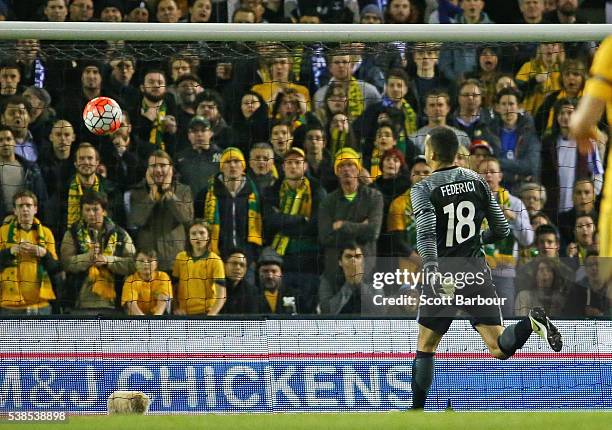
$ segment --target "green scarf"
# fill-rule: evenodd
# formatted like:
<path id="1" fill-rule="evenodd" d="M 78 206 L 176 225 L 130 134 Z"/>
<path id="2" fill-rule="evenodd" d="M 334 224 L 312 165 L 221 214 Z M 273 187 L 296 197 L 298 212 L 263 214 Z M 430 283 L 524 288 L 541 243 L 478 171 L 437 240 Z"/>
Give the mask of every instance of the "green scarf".
<path id="1" fill-rule="evenodd" d="M 81 213 L 80 200 L 84 193 L 78 173 L 73 179 L 70 184 L 68 195 L 67 222 L 67 228 L 69 228 L 81 218 Z M 100 181 L 96 173 L 95 177 L 95 181 L 92 187 L 93 191 L 102 191 Z"/>
<path id="2" fill-rule="evenodd" d="M 167 105 L 165 101 L 164 101 L 157 111 L 157 114 L 150 132 L 149 143 L 164 151 L 166 150 L 164 141 L 163 140 L 163 119 L 165 118 L 167 111 Z M 144 100 L 141 108 L 143 113 L 150 109 L 150 108 L 146 106 Z"/>
<path id="3" fill-rule="evenodd" d="M 299 215 L 310 218 L 312 214 L 312 191 L 309 179 L 304 177 L 302 182 L 297 189 L 292 189 L 289 185 L 287 180 L 283 181 L 280 188 L 280 205 L 281 213 L 292 215 Z M 273 241 L 272 246 L 282 257 L 285 253 L 290 241 L 290 237 L 277 233 Z"/>

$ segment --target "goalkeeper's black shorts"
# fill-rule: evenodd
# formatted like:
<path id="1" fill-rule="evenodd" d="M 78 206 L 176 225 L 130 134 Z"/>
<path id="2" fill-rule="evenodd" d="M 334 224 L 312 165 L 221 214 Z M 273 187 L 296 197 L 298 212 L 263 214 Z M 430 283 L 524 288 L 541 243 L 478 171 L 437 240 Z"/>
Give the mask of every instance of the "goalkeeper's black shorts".
<path id="1" fill-rule="evenodd" d="M 485 262 L 480 278 L 472 282 L 467 283 L 461 288 L 456 288 L 453 297 L 446 297 L 434 294 L 432 288 L 424 285 L 420 298 L 417 322 L 441 335 L 445 334 L 454 319 L 459 318 L 469 318 L 473 327 L 480 325 L 503 325 L 503 319 L 501 311 L 502 300 L 498 296 L 488 268 Z"/>

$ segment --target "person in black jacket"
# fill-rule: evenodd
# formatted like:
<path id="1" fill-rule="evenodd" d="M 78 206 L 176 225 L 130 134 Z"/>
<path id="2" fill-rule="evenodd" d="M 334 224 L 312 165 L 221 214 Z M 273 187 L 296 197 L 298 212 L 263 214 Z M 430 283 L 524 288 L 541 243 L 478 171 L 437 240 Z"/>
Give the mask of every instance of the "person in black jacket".
<path id="1" fill-rule="evenodd" d="M 264 224 L 266 231 L 267 243 L 271 243 L 272 247 L 284 260 L 284 281 L 286 286 L 295 290 L 301 290 L 307 301 L 299 306 L 301 313 L 315 312 L 320 270 L 319 257 L 319 248 L 317 240 L 318 230 L 318 211 L 320 202 L 325 198 L 325 192 L 314 178 L 305 175 L 307 168 L 305 152 L 301 149 L 294 147 L 287 152 L 283 162 L 284 180 L 278 181 L 272 186 L 268 188 L 264 198 Z"/>
<path id="2" fill-rule="evenodd" d="M 264 314 L 297 314 L 299 310 L 298 297 L 284 285 L 283 278 L 283 258 L 278 255 L 273 249 L 268 247 L 263 250 L 257 262 L 257 275 L 259 287 L 256 298 L 259 313 Z"/>

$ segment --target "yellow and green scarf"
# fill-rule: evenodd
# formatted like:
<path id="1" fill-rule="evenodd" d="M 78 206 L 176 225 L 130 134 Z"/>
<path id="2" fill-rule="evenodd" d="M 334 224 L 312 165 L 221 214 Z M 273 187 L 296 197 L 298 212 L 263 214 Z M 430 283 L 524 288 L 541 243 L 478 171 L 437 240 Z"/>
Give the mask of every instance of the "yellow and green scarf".
<path id="1" fill-rule="evenodd" d="M 280 188 L 280 205 L 281 213 L 292 215 L 299 215 L 310 218 L 312 214 L 312 191 L 309 179 L 304 177 L 302 182 L 296 190 L 289 186 L 288 180 L 283 181 Z M 280 256 L 284 256 L 290 241 L 290 237 L 277 233 L 273 241 L 272 246 Z"/>
<path id="2" fill-rule="evenodd" d="M 348 110 L 349 118 L 353 120 L 360 116 L 364 112 L 365 108 L 365 98 L 361 87 L 358 80 L 352 76 L 348 88 Z"/>
<path id="3" fill-rule="evenodd" d="M 165 143 L 163 140 L 163 119 L 165 118 L 167 111 L 167 105 L 165 100 L 158 109 L 157 107 L 157 114 L 150 132 L 149 143 L 162 150 L 166 151 Z M 147 109 L 151 109 L 150 107 L 146 106 L 144 100 L 141 108 L 144 113 Z"/>
<path id="4" fill-rule="evenodd" d="M 220 225 L 219 203 L 216 195 L 215 176 L 212 176 L 208 182 L 208 190 L 205 198 L 204 209 L 204 218 L 210 227 L 211 231 L 210 250 L 220 256 L 219 247 Z M 257 188 L 250 178 L 245 178 L 252 191 L 248 197 L 248 219 L 247 242 L 261 246 L 263 243 L 263 237 L 262 233 L 263 227 L 260 197 Z"/>
<path id="5" fill-rule="evenodd" d="M 39 299 L 46 301 L 56 299 L 50 279 L 42 264 L 37 263 L 37 277 L 40 284 Z M 21 229 L 16 218 L 15 218 L 8 224 L 7 237 L 2 239 L 6 244 L 6 249 L 14 245 L 18 245 L 21 241 L 20 234 Z M 8 281 L 12 281 L 18 285 L 20 281 L 19 276 L 18 258 L 14 258 L 10 266 L 3 271 L 2 277 Z M 34 218 L 33 227 L 36 231 L 38 239 L 37 245 L 47 249 L 47 240 L 42 223 L 36 218 Z M 15 303 L 20 303 L 24 302 L 24 298 L 18 290 Z"/>
<path id="6" fill-rule="evenodd" d="M 417 115 L 413 108 L 407 101 L 403 99 L 402 101 L 402 105 L 401 109 L 404 115 L 404 128 L 400 136 L 400 137 L 404 138 L 408 137 L 403 134 L 406 133 L 409 135 L 415 134 L 417 130 Z"/>
<path id="7" fill-rule="evenodd" d="M 374 147 L 370 161 L 370 177 L 374 180 L 382 175 L 381 160 L 383 154 L 378 147 Z"/>
<path id="8" fill-rule="evenodd" d="M 97 267 L 92 265 L 88 270 L 88 279 L 92 286 L 92 292 L 101 297 L 108 300 L 114 300 L 116 296 L 114 277 L 111 271 L 105 267 Z M 93 239 L 90 235 L 86 223 L 81 219 L 76 226 L 76 238 L 78 242 L 78 247 L 82 253 L 88 252 L 93 244 Z M 112 229 L 112 233 L 106 238 L 106 242 L 102 254 L 106 256 L 111 256 L 115 255 L 118 243 L 118 234 L 116 229 Z M 104 224 L 104 231 L 106 231 L 107 226 L 112 223 L 105 217 Z"/>
<path id="9" fill-rule="evenodd" d="M 70 185 L 68 195 L 67 220 L 67 228 L 69 228 L 81 218 L 81 213 L 80 200 L 84 193 L 79 175 L 75 175 Z M 95 181 L 92 187 L 93 191 L 101 191 L 99 178 L 95 174 Z"/>

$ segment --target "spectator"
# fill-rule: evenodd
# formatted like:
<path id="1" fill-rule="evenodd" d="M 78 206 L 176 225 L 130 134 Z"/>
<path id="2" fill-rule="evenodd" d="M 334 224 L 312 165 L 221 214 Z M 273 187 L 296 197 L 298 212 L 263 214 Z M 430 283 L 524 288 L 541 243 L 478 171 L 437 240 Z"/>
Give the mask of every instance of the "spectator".
<path id="1" fill-rule="evenodd" d="M 516 81 L 524 96 L 523 106 L 526 111 L 532 115 L 535 115 L 545 98 L 549 93 L 560 89 L 559 85 L 560 67 L 564 60 L 565 55 L 561 44 L 557 43 L 540 43 L 538 47 L 535 58 L 524 64 L 520 69 L 516 76 Z"/>
<path id="2" fill-rule="evenodd" d="M 217 254 L 210 250 L 211 233 L 207 223 L 202 219 L 195 219 L 188 227 L 189 240 L 185 251 L 181 251 L 176 257 L 173 270 L 173 275 L 178 281 L 176 299 L 177 305 L 174 311 L 175 315 L 204 316 L 218 315 L 226 302 L 225 274 L 223 262 Z"/>
<path id="3" fill-rule="evenodd" d="M 566 291 L 561 288 L 560 275 L 558 271 L 558 267 L 555 262 L 549 259 L 537 259 L 537 269 L 535 273 L 534 281 L 530 283 L 531 288 L 524 289 L 517 294 L 515 306 L 515 317 L 520 317 L 528 315 L 530 309 L 534 307 L 543 307 L 548 315 L 559 318 L 565 316 L 564 311 L 567 299 L 565 295 Z"/>
<path id="4" fill-rule="evenodd" d="M 500 72 L 499 58 L 500 54 L 497 48 L 488 46 L 484 46 L 477 49 L 478 69 L 474 74 L 469 76 L 476 79 L 481 83 L 482 95 L 482 106 L 488 109 L 492 109 L 494 106 L 496 95 L 496 85 Z"/>
<path id="5" fill-rule="evenodd" d="M 62 270 L 56 253 L 54 236 L 51 231 L 36 218 L 37 210 L 37 196 L 30 191 L 22 190 L 13 195 L 14 218 L 0 227 L 0 290 L 1 294 L 0 311 L 1 315 L 51 314 L 51 307 L 49 303 L 57 298 L 51 281 L 51 278 Z"/>
<path id="6" fill-rule="evenodd" d="M 575 183 L 572 194 L 573 207 L 568 211 L 559 213 L 559 229 L 564 243 L 574 242 L 574 226 L 576 222 L 576 217 L 579 213 L 592 215 L 593 217 L 597 217 L 597 212 L 595 204 L 595 186 L 592 180 L 585 178 L 578 178 Z"/>
<path id="7" fill-rule="evenodd" d="M 518 194 L 530 216 L 532 216 L 542 211 L 546 203 L 547 197 L 546 189 L 541 184 L 534 182 L 524 182 L 519 189 Z"/>
<path id="8" fill-rule="evenodd" d="M 504 176 L 504 183 L 506 188 L 511 189 L 523 182 L 529 182 L 539 179 L 539 173 L 541 145 L 534 128 L 532 118 L 526 114 L 519 113 L 520 93 L 516 90 L 508 88 L 497 93 L 495 106 L 496 114 L 489 126 L 491 132 L 497 136 L 501 143 L 499 158 Z"/>
<path id="9" fill-rule="evenodd" d="M 139 157 L 137 145 L 132 136 L 132 127 L 128 114 L 124 113 L 122 120 L 121 127 L 114 133 L 110 137 L 110 141 L 104 141 L 100 147 L 101 162 L 105 167 L 107 171 L 107 176 L 111 178 L 117 185 L 119 190 L 123 192 L 129 189 L 143 179 L 145 172 L 144 161 Z"/>
<path id="10" fill-rule="evenodd" d="M 479 139 L 475 139 L 469 148 L 469 154 L 470 152 L 468 163 L 470 169 L 477 172 L 481 162 L 485 160 L 488 157 L 494 157 L 496 152 L 500 152 L 498 148 L 493 148 L 487 141 Z"/>
<path id="11" fill-rule="evenodd" d="M 366 82 L 358 80 L 351 75 L 353 66 L 350 56 L 337 51 L 330 54 L 327 62 L 330 73 L 332 77 L 328 84 L 317 90 L 314 96 L 315 105 L 316 109 L 321 107 L 326 93 L 330 85 L 335 82 L 339 82 L 347 89 L 348 99 L 348 112 L 351 118 L 356 118 L 363 113 L 369 105 L 379 102 L 381 97 L 374 86 Z"/>
<path id="12" fill-rule="evenodd" d="M 125 21 L 129 22 L 138 23 L 148 23 L 150 15 L 147 5 L 146 1 L 134 0 L 128 0 L 127 5 L 125 11 Z"/>
<path id="13" fill-rule="evenodd" d="M 100 21 L 105 22 L 123 22 L 124 6 L 124 2 L 120 0 L 103 0 L 100 9 Z"/>
<path id="14" fill-rule="evenodd" d="M 162 315 L 167 312 L 173 295 L 170 277 L 164 272 L 158 270 L 157 253 L 153 250 L 141 250 L 137 253 L 135 262 L 136 272 L 125 279 L 121 297 L 121 303 L 128 315 Z"/>
<path id="15" fill-rule="evenodd" d="M 11 213 L 14 203 L 14 197 L 21 189 L 26 189 L 33 192 L 37 199 L 36 204 L 37 210 L 40 204 L 40 212 L 44 220 L 48 195 L 41 172 L 37 164 L 26 159 L 17 154 L 15 149 L 16 145 L 15 139 L 11 130 L 5 126 L 0 126 L 0 220 L 4 220 L 6 216 Z"/>
<path id="16" fill-rule="evenodd" d="M 301 311 L 298 307 L 299 302 L 296 300 L 296 296 L 287 288 L 283 280 L 283 258 L 278 255 L 271 247 L 264 248 L 257 262 L 257 269 L 259 285 L 257 300 L 259 308 L 259 313 L 268 314 L 296 314 Z"/>
<path id="17" fill-rule="evenodd" d="M 374 139 L 375 127 L 373 127 L 377 120 L 380 113 L 387 107 L 392 107 L 398 110 L 401 114 L 401 124 L 399 137 L 400 147 L 405 151 L 408 137 L 416 132 L 418 116 L 417 112 L 411 103 L 407 100 L 410 88 L 409 78 L 405 71 L 401 69 L 392 69 L 387 76 L 383 97 L 381 102 L 373 104 L 368 107 L 360 118 L 356 120 L 353 126 L 359 136 L 363 137 L 365 141 L 370 142 Z"/>
<path id="18" fill-rule="evenodd" d="M 541 161 L 542 169 L 541 173 L 542 183 L 546 188 L 549 194 L 545 210 L 553 222 L 558 223 L 558 214 L 569 210 L 573 207 L 572 196 L 574 185 L 576 179 L 588 178 L 594 181 L 596 196 L 600 193 L 602 188 L 603 166 L 595 142 L 592 142 L 593 150 L 587 155 L 582 155 L 577 149 L 576 141 L 569 136 L 569 122 L 577 104 L 577 100 L 564 98 L 557 101 L 554 108 L 555 118 L 552 133 L 545 136 L 542 142 L 542 148 Z"/>
<path id="19" fill-rule="evenodd" d="M 256 16 L 255 12 L 250 9 L 241 7 L 233 11 L 231 23 L 248 24 L 252 24 L 256 23 Z"/>
<path id="20" fill-rule="evenodd" d="M 574 295 L 567 300 L 571 307 L 571 313 L 567 316 L 576 318 L 587 317 L 607 317 L 611 316 L 610 312 L 612 301 L 612 285 L 602 281 L 599 269 L 599 264 L 605 264 L 599 256 L 598 252 L 594 251 L 588 251 L 585 257 L 585 268 L 586 276 L 578 282 L 577 287 L 574 291 Z"/>
<path id="21" fill-rule="evenodd" d="M 503 177 L 499 161 L 492 156 L 482 161 L 478 167 L 478 172 L 488 184 L 491 191 L 501 207 L 512 232 L 512 236 L 508 236 L 504 239 L 493 244 L 485 245 L 484 249 L 487 256 L 487 261 L 492 271 L 493 280 L 498 296 L 506 299 L 501 306 L 504 316 L 511 317 L 514 311 L 514 300 L 516 295 L 514 281 L 519 252 L 519 247 L 526 247 L 532 244 L 534 237 L 527 211 L 521 200 L 513 195 L 501 185 Z"/>
<path id="22" fill-rule="evenodd" d="M 146 72 L 143 78 L 143 82 L 140 88 L 142 98 L 138 112 L 130 112 L 136 134 L 142 141 L 150 144 L 147 150 L 142 150 L 142 156 L 147 156 L 152 152 L 158 149 L 174 154 L 176 145 L 177 122 L 176 121 L 177 109 L 174 97 L 167 92 L 165 74 L 159 70 L 152 69 Z"/>
<path id="23" fill-rule="evenodd" d="M 306 155 L 306 159 L 308 166 L 308 172 L 310 176 L 317 179 L 321 185 L 327 192 L 331 192 L 337 188 L 338 184 L 333 168 L 333 162 L 334 158 L 327 145 L 326 133 L 321 125 L 314 124 L 305 127 L 305 136 L 304 147 Z"/>
<path id="24" fill-rule="evenodd" d="M 15 141 L 15 153 L 22 158 L 28 161 L 35 163 L 38 158 L 38 148 L 41 142 L 35 142 L 29 128 L 31 121 L 31 113 L 32 107 L 27 99 L 22 96 L 10 96 L 2 106 L 2 113 L 0 117 L 1 123 L 12 131 L 13 137 Z"/>
<path id="25" fill-rule="evenodd" d="M 463 12 L 459 13 L 449 21 L 452 23 L 463 24 L 492 24 L 494 23 L 484 11 L 485 4 L 485 0 L 459 0 L 459 5 Z"/>
<path id="26" fill-rule="evenodd" d="M 285 156 L 291 148 L 293 144 L 293 137 L 292 128 L 289 123 L 281 121 L 275 121 L 271 123 L 270 142 L 274 152 L 274 161 L 276 169 L 278 172 L 282 171 L 282 163 Z"/>
<path id="27" fill-rule="evenodd" d="M 571 259 L 568 263 L 576 269 L 583 268 L 586 255 L 588 251 L 594 250 L 594 237 L 596 233 L 596 220 L 591 214 L 585 213 L 579 213 L 576 217 L 574 228 L 574 241 L 567 246 L 566 255 Z M 583 273 L 577 273 L 577 278 L 578 280 Z"/>
<path id="28" fill-rule="evenodd" d="M 190 146 L 177 155 L 177 170 L 181 176 L 182 182 L 189 186 L 193 196 L 199 195 L 208 184 L 209 177 L 219 172 L 219 161 L 221 154 L 221 150 L 211 142 L 213 135 L 210 123 L 205 117 L 194 116 L 189 123 L 188 132 L 188 138 Z"/>
<path id="29" fill-rule="evenodd" d="M 412 5 L 410 0 L 390 0 L 387 4 L 384 14 L 384 22 L 391 24 L 404 24 L 415 23 L 414 19 L 417 17 L 413 15 Z"/>
<path id="30" fill-rule="evenodd" d="M 319 121 L 315 114 L 307 110 L 307 106 L 309 105 L 303 95 L 293 88 L 288 88 L 278 93 L 272 110 L 271 117 L 275 120 L 289 123 L 292 130 L 296 130 L 301 125 Z"/>
<path id="31" fill-rule="evenodd" d="M 369 154 L 364 154 L 364 166 L 369 172 L 369 174 L 373 181 L 383 174 L 382 156 L 385 152 L 392 149 L 396 149 L 399 133 L 392 123 L 383 122 L 378 127 L 373 147 L 371 150 L 366 150 Z M 414 148 L 408 159 L 415 158 Z M 404 158 L 401 149 L 398 153 L 402 154 L 402 159 Z"/>
<path id="32" fill-rule="evenodd" d="M 65 22 L 68 14 L 68 8 L 66 4 L 66 0 L 46 0 L 44 8 L 43 13 L 47 21 L 52 22 Z"/>
<path id="33" fill-rule="evenodd" d="M 112 221 L 107 214 L 107 200 L 104 193 L 91 190 L 84 194 L 80 201 L 81 216 L 64 235 L 61 246 L 61 262 L 67 274 L 67 290 L 64 305 L 75 310 L 75 313 L 94 314 L 115 314 L 116 310 L 117 288 L 122 284 L 116 285 L 116 276 L 124 276 L 133 273 L 135 249 L 131 238 L 127 232 Z"/>
<path id="34" fill-rule="evenodd" d="M 571 58 L 564 61 L 561 66 L 560 73 L 560 89 L 552 92 L 545 97 L 534 118 L 537 132 L 541 136 L 548 132 L 550 132 L 554 123 L 554 103 L 558 100 L 564 98 L 578 98 L 582 96 L 582 92 L 587 78 L 587 68 L 581 60 Z"/>
<path id="35" fill-rule="evenodd" d="M 544 24 L 549 22 L 544 18 L 545 0 L 518 0 L 518 2 L 522 17 L 517 23 L 520 24 Z"/>
<path id="36" fill-rule="evenodd" d="M 259 142 L 252 146 L 249 156 L 249 167 L 248 176 L 255 182 L 257 189 L 263 191 L 268 187 L 273 185 L 278 178 L 278 172 L 274 164 L 274 151 L 269 143 L 265 142 Z"/>
<path id="37" fill-rule="evenodd" d="M 57 110 L 58 116 L 67 120 L 75 127 L 75 131 L 78 140 L 82 141 L 86 137 L 92 137 L 86 128 L 82 119 L 85 106 L 91 99 L 105 95 L 103 92 L 103 65 L 95 60 L 84 60 L 79 66 L 79 79 L 80 87 L 64 93 L 56 106 Z"/>
<path id="38" fill-rule="evenodd" d="M 293 58 L 286 52 L 282 51 L 269 60 L 268 78 L 263 83 L 252 86 L 251 90 L 261 95 L 268 105 L 271 112 L 278 94 L 286 89 L 291 88 L 297 91 L 303 98 L 307 105 L 307 109 L 310 110 L 310 95 L 308 89 L 301 85 L 292 82 L 292 78 Z"/>
<path id="39" fill-rule="evenodd" d="M 349 117 L 343 113 L 337 113 L 332 115 L 326 126 L 327 141 L 329 144 L 330 150 L 332 154 L 336 154 L 341 149 L 347 147 L 358 150 L 360 146 L 350 122 Z"/>
<path id="40" fill-rule="evenodd" d="M 453 81 L 448 79 L 440 72 L 438 67 L 440 55 L 440 45 L 433 43 L 416 44 L 411 55 L 415 66 L 414 76 L 414 80 L 411 86 L 412 96 L 415 103 L 415 107 L 421 115 L 417 123 L 422 124 L 422 115 L 427 95 L 433 91 L 445 91 L 449 94 L 455 93 Z"/>
<path id="41" fill-rule="evenodd" d="M 359 181 L 359 175 L 362 167 L 361 154 L 350 148 L 344 148 L 335 155 L 334 170 L 340 184 L 340 188 L 330 193 L 322 202 L 319 209 L 319 240 L 324 250 L 324 275 L 331 284 L 335 284 L 337 276 L 338 247 L 342 244 L 351 241 L 357 241 L 366 258 L 365 270 L 366 276 L 371 273 L 375 264 L 376 254 L 376 243 L 381 229 L 383 209 L 383 198 L 379 191 L 372 188 L 361 185 Z"/>
<path id="42" fill-rule="evenodd" d="M 361 9 L 360 16 L 360 24 L 380 24 L 384 23 L 383 16 L 382 12 L 378 5 L 369 3 Z"/>
<path id="43" fill-rule="evenodd" d="M 562 291 L 570 291 L 575 278 L 575 270 L 566 264 L 559 258 L 560 242 L 560 237 L 557 229 L 552 224 L 542 224 L 535 229 L 535 236 L 534 243 L 537 249 L 537 256 L 530 261 L 518 267 L 516 271 L 515 288 L 517 294 L 523 289 L 528 287 L 535 278 L 538 268 L 539 262 L 543 259 L 551 259 L 557 265 L 558 277 L 556 283 Z"/>
<path id="44" fill-rule="evenodd" d="M 302 313 L 315 313 L 316 297 L 319 280 L 319 272 L 317 228 L 320 202 L 325 198 L 325 192 L 316 180 L 305 175 L 308 167 L 304 151 L 299 148 L 291 148 L 285 155 L 283 162 L 284 179 L 277 182 L 265 191 L 264 216 L 268 240 L 272 247 L 283 259 L 284 285 L 292 290 L 301 292 L 300 296 L 305 298 L 305 302 L 297 304 Z"/>
<path id="45" fill-rule="evenodd" d="M 345 114 L 348 118 L 348 93 L 346 88 L 340 84 L 330 84 L 325 95 L 323 105 L 317 109 L 316 114 L 318 119 L 321 124 L 328 125 L 332 117 L 336 114 Z M 359 118 L 355 122 L 359 122 Z M 350 119 L 355 120 L 355 118 Z"/>
<path id="46" fill-rule="evenodd" d="M 162 23 L 177 23 L 181 18 L 181 11 L 174 0 L 161 0 L 157 2 L 156 9 L 156 16 L 157 22 Z"/>
<path id="47" fill-rule="evenodd" d="M 128 218 L 129 224 L 138 228 L 137 243 L 139 249 L 151 249 L 156 250 L 159 260 L 159 268 L 164 271 L 169 271 L 176 256 L 185 246 L 185 226 L 193 220 L 193 199 L 192 194 L 188 186 L 178 182 L 174 169 L 172 159 L 167 153 L 157 150 L 150 154 L 145 177 L 130 193 Z"/>
<path id="48" fill-rule="evenodd" d="M 106 200 L 103 209 L 109 211 L 115 219 L 123 219 L 120 209 L 122 205 L 117 203 L 118 197 L 116 185 L 97 173 L 100 162 L 99 152 L 89 143 L 81 143 L 75 153 L 75 161 L 76 173 L 68 182 L 64 184 L 61 197 L 62 201 L 61 206 L 62 210 L 53 215 L 67 213 L 66 224 L 67 229 L 78 222 L 82 214 L 81 198 L 87 190 L 105 193 L 111 201 Z M 60 230 L 65 232 L 65 227 Z"/>
<path id="49" fill-rule="evenodd" d="M 447 118 L 451 109 L 450 98 L 447 92 L 435 90 L 427 95 L 425 102 L 425 107 L 424 112 L 427 118 L 427 124 L 419 129 L 416 133 L 409 137 L 414 143 L 419 153 L 424 153 L 425 146 L 424 143 L 429 131 L 436 127 L 443 126 L 449 127 L 454 131 L 457 136 L 458 142 L 467 149 L 471 143 L 469 136 L 463 131 L 447 125 Z"/>
<path id="50" fill-rule="evenodd" d="M 360 245 L 354 242 L 349 242 L 339 247 L 338 260 L 338 264 L 342 270 L 343 280 L 339 289 L 327 279 L 323 278 L 319 290 L 319 298 L 321 313 L 335 315 L 343 314 L 364 315 L 373 314 L 375 310 L 373 299 L 373 294 L 375 290 L 366 282 L 365 256 Z"/>
<path id="51" fill-rule="evenodd" d="M 4 102 L 11 97 L 23 93 L 23 88 L 20 84 L 21 80 L 21 73 L 19 65 L 13 61 L 5 61 L 0 64 L 0 102 Z"/>
<path id="52" fill-rule="evenodd" d="M 221 172 L 210 179 L 207 189 L 203 192 L 204 208 L 196 208 L 196 214 L 204 213 L 204 218 L 211 227 L 211 251 L 223 258 L 227 258 L 229 250 L 236 247 L 244 248 L 248 261 L 256 261 L 259 249 L 263 243 L 262 209 L 260 193 L 252 179 L 245 175 L 246 171 L 246 161 L 243 154 L 239 149 L 231 147 L 224 150 L 220 159 Z"/>
<path id="53" fill-rule="evenodd" d="M 258 313 L 258 304 L 255 299 L 257 296 L 257 290 L 253 284 L 246 280 L 246 276 L 248 265 L 248 261 L 245 252 L 238 248 L 229 251 L 227 259 L 224 266 L 226 276 L 225 283 L 227 296 L 225 304 L 221 310 L 220 314 L 254 314 Z"/>
<path id="54" fill-rule="evenodd" d="M 579 0 L 557 0 L 557 4 L 556 11 L 552 11 L 545 14 L 544 17 L 547 21 L 553 24 L 573 24 L 578 23 L 585 24 L 588 22 L 579 16 Z"/>
<path id="55" fill-rule="evenodd" d="M 377 189 L 383 196 L 383 220 L 377 246 L 377 256 L 382 257 L 388 262 L 391 258 L 396 257 L 406 252 L 407 248 L 404 242 L 405 238 L 402 233 L 396 234 L 388 229 L 390 223 L 398 224 L 391 221 L 392 217 L 398 216 L 398 214 L 390 214 L 390 208 L 392 203 L 409 189 L 411 184 L 408 175 L 405 159 L 401 151 L 396 148 L 393 148 L 383 151 L 380 157 L 380 174 L 370 186 Z M 384 269 L 392 270 L 396 267 L 391 267 L 385 266 Z M 382 267 L 380 263 L 377 267 Z"/>
<path id="56" fill-rule="evenodd" d="M 200 80 L 197 76 L 190 74 L 186 74 L 179 77 L 175 82 L 178 107 L 177 120 L 178 124 L 177 137 L 177 153 L 187 148 L 187 132 L 190 121 L 195 115 L 196 108 L 195 104 L 196 96 L 204 91 Z"/>
<path id="57" fill-rule="evenodd" d="M 210 22 L 211 17 L 212 13 L 212 4 L 211 0 L 189 0 L 189 22 L 194 23 L 205 23 Z"/>
<path id="58" fill-rule="evenodd" d="M 93 20 L 94 11 L 94 7 L 93 0 L 71 0 L 69 7 L 69 20 L 75 22 L 85 22 Z"/>
<path id="59" fill-rule="evenodd" d="M 265 101 L 259 94 L 252 91 L 248 91 L 243 94 L 240 104 L 240 113 L 236 117 L 232 124 L 234 135 L 234 145 L 244 152 L 248 151 L 258 142 L 264 142 L 269 140 L 270 136 L 270 131 L 268 113 L 268 107 Z"/>
<path id="60" fill-rule="evenodd" d="M 219 148 L 224 149 L 231 145 L 233 138 L 233 131 L 226 122 L 222 114 L 224 106 L 222 97 L 217 92 L 210 90 L 206 90 L 196 96 L 195 102 L 196 110 L 196 115 L 203 117 L 210 121 L 213 133 L 213 141 Z"/>
<path id="61" fill-rule="evenodd" d="M 429 19 L 426 21 L 430 24 L 447 24 L 451 23 L 451 19 L 455 18 L 456 15 L 462 12 L 462 9 L 458 5 L 460 0 L 437 0 L 437 9 L 429 14 Z"/>
<path id="62" fill-rule="evenodd" d="M 29 129 L 32 135 L 34 142 L 43 142 L 48 136 L 51 130 L 52 125 L 55 120 L 55 111 L 51 106 L 51 98 L 49 94 L 45 89 L 32 86 L 26 88 L 23 94 L 24 98 L 30 102 L 31 108 L 30 113 L 31 115 Z"/>
<path id="63" fill-rule="evenodd" d="M 113 54 L 109 63 L 111 70 L 110 76 L 105 81 L 104 90 L 109 96 L 117 101 L 125 112 L 133 112 L 140 106 L 141 96 L 137 87 L 132 84 L 132 80 L 136 69 L 136 60 L 132 57 L 121 54 Z"/>
<path id="64" fill-rule="evenodd" d="M 482 108 L 482 91 L 479 82 L 473 79 L 468 79 L 459 86 L 459 106 L 456 112 L 452 114 L 449 123 L 452 126 L 464 131 L 469 136 L 471 140 L 479 139 L 483 139 L 489 143 L 493 148 L 500 148 L 499 140 L 490 130 L 488 126 L 492 119 L 492 117 L 488 110 Z"/>

